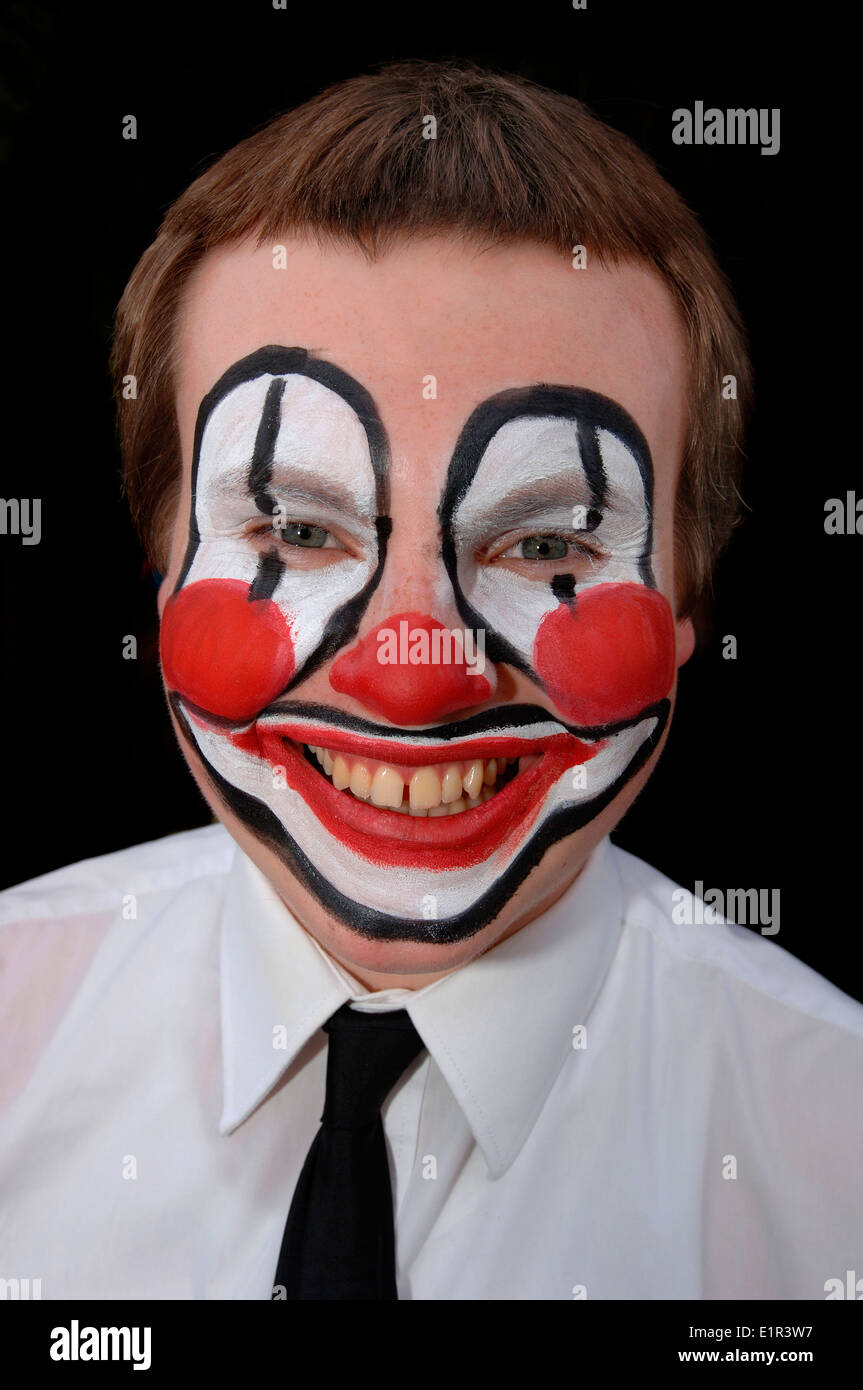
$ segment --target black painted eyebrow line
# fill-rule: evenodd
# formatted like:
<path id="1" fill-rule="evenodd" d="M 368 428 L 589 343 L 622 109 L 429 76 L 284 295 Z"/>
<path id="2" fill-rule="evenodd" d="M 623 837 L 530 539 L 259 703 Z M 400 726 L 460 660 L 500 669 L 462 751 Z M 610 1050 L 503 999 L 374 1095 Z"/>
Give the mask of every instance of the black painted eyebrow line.
<path id="1" fill-rule="evenodd" d="M 601 493 L 604 473 L 598 445 L 597 431 L 604 430 L 618 438 L 638 460 L 650 461 L 649 446 L 640 428 L 624 407 L 614 400 L 584 387 L 543 383 L 506 389 L 479 403 L 465 422 L 459 444 L 469 448 L 470 436 L 478 432 L 484 438 L 483 451 L 504 425 L 525 418 L 544 420 L 556 419 L 570 421 L 576 428 L 583 465 L 592 482 Z"/>
<path id="2" fill-rule="evenodd" d="M 343 369 L 321 357 L 310 348 L 270 345 L 260 348 L 231 365 L 198 403 L 191 462 L 189 534 L 182 566 L 172 592 L 177 593 L 183 586 L 192 567 L 201 539 L 197 518 L 198 476 L 203 439 L 208 422 L 217 405 L 238 386 L 268 374 L 278 379 L 291 375 L 307 376 L 340 396 L 360 421 L 366 436 L 375 483 L 375 524 L 380 550 L 380 557 L 376 585 L 379 579 L 391 526 L 389 519 L 389 442 L 370 392 Z M 262 419 L 259 425 L 256 447 L 260 439 L 261 466 L 260 477 L 264 480 L 267 437 L 273 421 L 265 427 Z M 257 493 L 255 501 L 259 511 L 272 515 L 272 502 L 265 490 Z M 276 434 L 280 420 L 275 420 Z"/>
<path id="3" fill-rule="evenodd" d="M 281 405 L 285 387 L 285 377 L 275 377 L 268 387 L 256 435 L 248 477 L 248 492 L 254 497 L 259 510 L 266 512 L 272 512 L 272 501 L 268 492 L 274 452 L 281 426 Z"/>
<path id="4" fill-rule="evenodd" d="M 646 585 L 656 588 L 650 558 L 653 546 L 653 468 L 648 442 L 636 422 L 620 404 L 586 388 L 539 383 L 527 387 L 506 389 L 477 405 L 462 428 L 450 461 L 438 510 L 442 557 L 454 594 L 457 608 L 466 628 L 485 627 L 482 616 L 465 595 L 459 575 L 459 558 L 455 538 L 458 533 L 457 512 L 470 491 L 483 458 L 493 438 L 503 426 L 514 419 L 560 417 L 578 422 L 581 461 L 596 499 L 605 498 L 606 482 L 598 445 L 598 429 L 604 429 L 617 438 L 635 459 L 641 479 L 647 522 L 643 551 L 638 561 L 639 574 Z M 504 662 L 530 674 L 530 667 L 515 646 L 500 632 L 492 628 L 487 635 L 487 656 L 494 662 Z"/>
<path id="5" fill-rule="evenodd" d="M 581 460 L 591 488 L 594 507 L 601 510 L 605 504 L 606 498 L 607 480 L 599 440 L 599 425 L 595 422 L 589 425 L 580 416 L 576 422 L 576 426 Z"/>
<path id="6" fill-rule="evenodd" d="M 205 428 L 216 406 L 237 387 L 267 374 L 274 378 L 268 389 L 258 429 L 249 472 L 249 486 L 252 496 L 266 500 L 274 452 L 281 426 L 281 401 L 287 376 L 297 375 L 316 382 L 340 397 L 358 419 L 366 436 L 376 488 L 376 506 L 378 514 L 387 515 L 389 503 L 389 442 L 370 392 L 341 367 L 308 348 L 271 345 L 256 350 L 233 364 L 206 394 L 199 404 L 193 449 L 192 472 L 193 497 L 196 490 L 198 466 Z"/>

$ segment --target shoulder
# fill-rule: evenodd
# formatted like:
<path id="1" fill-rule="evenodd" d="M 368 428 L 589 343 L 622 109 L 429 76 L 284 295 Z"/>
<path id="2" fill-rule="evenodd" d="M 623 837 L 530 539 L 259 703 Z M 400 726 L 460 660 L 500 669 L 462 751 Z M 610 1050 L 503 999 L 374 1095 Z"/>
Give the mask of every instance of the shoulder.
<path id="1" fill-rule="evenodd" d="M 17 922 L 48 920 L 73 922 L 85 917 L 114 911 L 125 894 L 145 895 L 172 891 L 196 879 L 228 873 L 236 844 L 220 823 L 198 829 L 179 833 L 118 851 L 80 861 L 0 891 L 0 933 Z"/>
<path id="2" fill-rule="evenodd" d="M 860 1077 L 863 1066 L 863 1006 L 781 946 L 781 914 L 759 903 L 760 921 L 747 911 L 746 927 L 704 910 L 707 903 L 745 902 L 730 889 L 699 884 L 696 895 L 620 848 L 612 847 L 622 891 L 622 927 L 616 962 L 616 985 L 606 1033 L 629 1061 L 638 1085 L 650 1077 L 654 1103 L 680 1152 L 688 1153 L 690 1170 L 703 1172 L 698 1194 L 705 1230 L 712 1230 L 714 1278 L 719 1279 L 733 1246 L 728 1235 L 738 1221 L 742 1249 L 750 1243 L 759 1260 L 768 1259 L 781 1232 L 775 1287 L 808 1288 L 815 1268 L 819 1290 L 828 1274 L 851 1267 L 853 1241 L 860 1231 L 859 1178 L 863 1138 Z M 739 1287 L 740 1269 L 732 1252 L 729 1284 Z"/>
<path id="3" fill-rule="evenodd" d="M 700 897 L 635 856 L 612 844 L 612 854 L 622 887 L 624 932 L 639 941 L 642 950 L 687 976 L 696 991 L 731 991 L 755 1012 L 792 1014 L 846 1036 L 849 1044 L 863 1044 L 863 1006 L 781 946 L 776 938 L 781 930 L 780 897 L 778 890 L 715 889 L 698 884 Z M 748 921 L 751 925 L 738 925 L 734 917 Z"/>
<path id="4" fill-rule="evenodd" d="M 0 892 L 0 1051 L 6 1060 L 0 1080 L 0 1111 L 20 1091 L 62 1019 L 93 973 L 96 960 L 103 960 L 109 973 L 118 955 L 139 950 L 144 939 L 158 931 L 161 921 L 176 931 L 182 923 L 215 919 L 237 846 L 222 825 L 212 825 L 74 863 Z"/>

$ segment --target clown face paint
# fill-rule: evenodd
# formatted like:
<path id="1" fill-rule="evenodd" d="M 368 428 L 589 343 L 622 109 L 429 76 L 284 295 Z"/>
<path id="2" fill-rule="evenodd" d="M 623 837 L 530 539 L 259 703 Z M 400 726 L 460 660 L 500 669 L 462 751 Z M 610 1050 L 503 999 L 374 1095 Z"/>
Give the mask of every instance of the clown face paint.
<path id="1" fill-rule="evenodd" d="M 652 467 L 647 443 L 627 413 L 606 398 L 570 387 L 531 387 L 495 396 L 475 409 L 457 441 L 438 507 L 441 576 L 467 629 L 484 632 L 487 660 L 517 667 L 552 704 L 494 704 L 495 683 L 465 676 L 465 707 L 487 704 L 471 717 L 444 724 L 445 705 L 428 722 L 376 723 L 292 694 L 312 672 L 331 664 L 331 687 L 360 701 L 389 668 L 373 664 L 374 630 L 352 645 L 386 564 L 388 448 L 374 405 L 365 390 L 340 370 L 298 349 L 267 348 L 235 365 L 204 399 L 198 415 L 193 462 L 190 536 L 183 568 L 163 616 L 162 663 L 175 717 L 224 803 L 341 923 L 370 939 L 448 944 L 471 937 L 494 919 L 551 846 L 597 817 L 652 755 L 667 723 L 675 665 L 674 622 L 652 570 Z M 440 774 L 442 799 L 428 815 L 408 815 L 408 804 L 381 808 L 348 784 L 359 764 L 404 787 Z M 477 761 L 508 764 L 499 788 L 446 811 L 445 777 L 475 778 Z M 338 533 L 345 539 L 338 564 L 315 565 L 307 554 Z M 430 668 L 417 681 L 439 679 Z"/>
<path id="2" fill-rule="evenodd" d="M 382 571 L 388 534 L 386 441 L 370 397 L 344 373 L 298 349 L 269 348 L 253 355 L 227 373 L 202 403 L 197 422 L 193 468 L 190 536 L 183 570 L 162 619 L 161 650 L 165 682 L 192 708 L 230 722 L 252 719 L 301 673 L 308 674 L 351 638 Z M 310 567 L 320 530 L 347 524 L 361 551 L 335 567 Z M 319 521 L 311 530 L 296 517 L 314 511 Z"/>
<path id="3" fill-rule="evenodd" d="M 619 407 L 590 391 L 542 386 L 503 393 L 476 409 L 456 446 L 440 511 L 444 558 L 464 623 L 486 627 L 489 655 L 522 669 L 548 691 L 558 708 L 582 731 L 613 728 L 641 716 L 670 692 L 675 670 L 674 623 L 666 598 L 657 590 L 652 568 L 652 468 L 647 443 L 635 424 Z M 571 549 L 583 559 L 578 578 L 569 563 L 544 584 L 495 564 L 477 564 L 476 555 L 486 553 L 514 517 L 522 532 L 528 526 L 550 553 L 564 548 L 551 542 L 572 536 Z"/>

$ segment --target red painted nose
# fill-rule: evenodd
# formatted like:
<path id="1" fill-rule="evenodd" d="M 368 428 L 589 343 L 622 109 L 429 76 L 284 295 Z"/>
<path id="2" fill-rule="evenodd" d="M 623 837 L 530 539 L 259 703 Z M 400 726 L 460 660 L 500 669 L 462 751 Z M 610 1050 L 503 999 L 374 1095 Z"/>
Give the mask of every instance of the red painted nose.
<path id="1" fill-rule="evenodd" d="M 390 616 L 333 663 L 329 679 L 334 690 L 352 697 L 397 725 L 417 725 L 430 723 L 486 700 L 494 689 L 485 668 L 484 635 L 448 628 L 428 615 L 408 612 Z"/>

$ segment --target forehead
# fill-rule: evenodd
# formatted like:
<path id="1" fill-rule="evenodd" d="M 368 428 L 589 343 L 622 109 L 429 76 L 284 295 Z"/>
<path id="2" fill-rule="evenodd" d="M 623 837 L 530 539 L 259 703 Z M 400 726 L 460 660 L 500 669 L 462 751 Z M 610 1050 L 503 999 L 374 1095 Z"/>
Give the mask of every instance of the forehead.
<path id="1" fill-rule="evenodd" d="M 184 461 L 188 467 L 198 408 L 203 397 L 233 363 L 267 344 L 302 346 L 340 366 L 373 395 L 395 459 L 409 456 L 415 476 L 437 478 L 443 474 L 462 424 L 480 402 L 500 391 L 536 383 L 581 386 L 612 398 L 628 411 L 648 439 L 659 483 L 666 472 L 672 475 L 682 449 L 686 414 L 686 351 L 683 331 L 668 291 L 657 277 L 641 266 L 572 268 L 569 259 L 533 243 L 506 244 L 481 251 L 448 237 L 436 236 L 395 246 L 374 263 L 352 245 L 322 248 L 306 239 L 283 239 L 284 257 L 274 257 L 274 245 L 235 244 L 209 253 L 190 280 L 178 324 L 177 401 Z"/>

